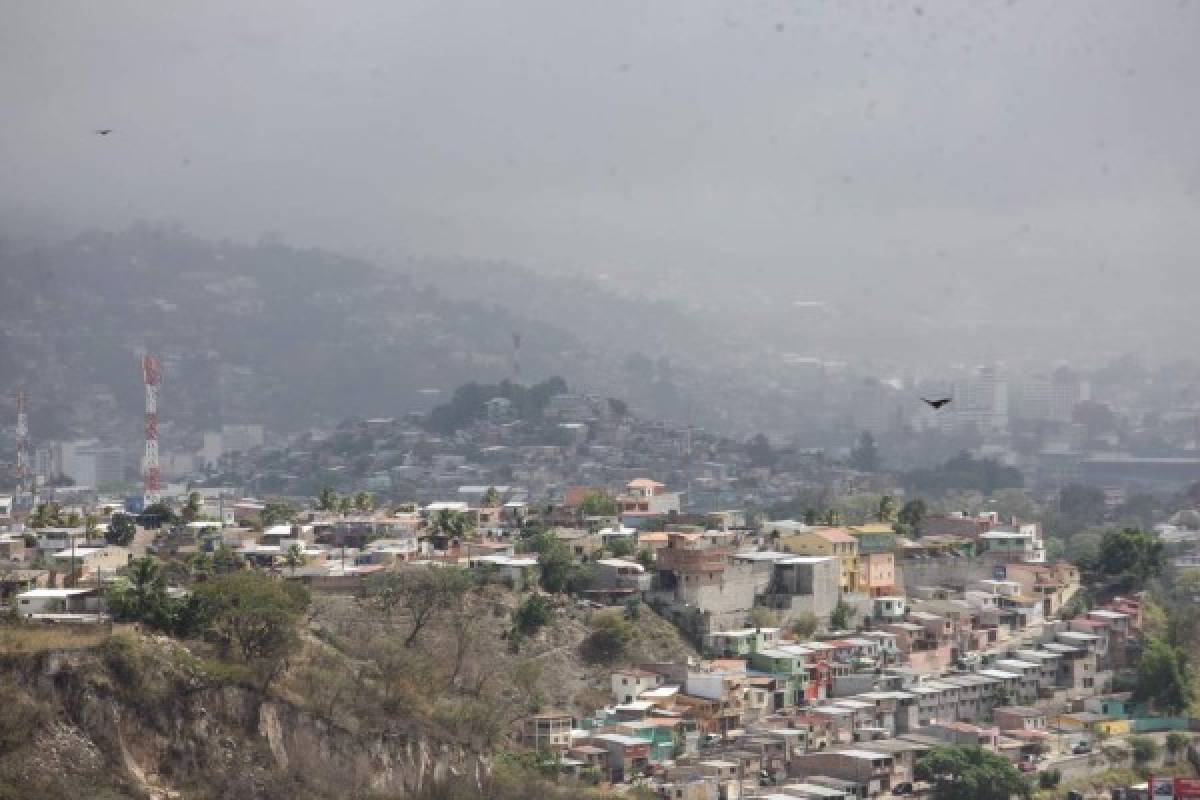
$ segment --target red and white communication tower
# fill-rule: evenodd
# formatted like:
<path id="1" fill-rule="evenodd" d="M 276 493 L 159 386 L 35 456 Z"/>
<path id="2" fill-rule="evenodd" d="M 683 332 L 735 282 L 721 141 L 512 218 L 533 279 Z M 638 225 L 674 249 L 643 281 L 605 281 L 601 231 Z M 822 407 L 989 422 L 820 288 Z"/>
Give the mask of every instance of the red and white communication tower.
<path id="1" fill-rule="evenodd" d="M 161 377 L 161 364 L 154 356 L 147 354 L 142 357 L 142 371 L 145 390 L 145 447 L 143 460 L 144 500 L 146 505 L 158 502 L 161 498 L 161 473 L 159 460 L 157 403 Z"/>
<path id="2" fill-rule="evenodd" d="M 24 391 L 18 391 L 16 398 L 16 426 L 15 430 L 16 450 L 16 470 L 17 492 L 19 496 L 32 489 L 29 483 L 31 474 L 29 462 L 28 447 L 28 426 L 26 406 L 27 402 L 27 397 Z"/>

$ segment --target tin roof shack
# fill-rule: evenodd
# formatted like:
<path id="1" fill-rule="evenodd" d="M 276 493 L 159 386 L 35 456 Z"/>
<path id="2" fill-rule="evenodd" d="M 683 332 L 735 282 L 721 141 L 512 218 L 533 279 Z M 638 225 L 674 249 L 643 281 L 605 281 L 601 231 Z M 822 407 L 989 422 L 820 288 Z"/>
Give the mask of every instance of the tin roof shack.
<path id="1" fill-rule="evenodd" d="M 791 773 L 800 777 L 827 776 L 855 784 L 859 797 L 877 797 L 890 791 L 893 779 L 894 759 L 890 754 L 868 750 L 850 749 L 846 750 L 804 754 L 793 757 Z"/>
<path id="2" fill-rule="evenodd" d="M 106 616 L 103 596 L 100 588 L 39 588 L 26 591 L 17 595 L 17 605 L 18 613 L 22 618 L 54 622 L 73 622 L 92 623 L 101 621 Z"/>

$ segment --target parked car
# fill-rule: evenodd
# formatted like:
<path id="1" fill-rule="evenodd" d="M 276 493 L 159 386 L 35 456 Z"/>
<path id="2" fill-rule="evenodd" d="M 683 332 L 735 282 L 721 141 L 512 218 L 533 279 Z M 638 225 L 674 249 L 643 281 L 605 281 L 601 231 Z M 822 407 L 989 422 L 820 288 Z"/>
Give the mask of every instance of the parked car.
<path id="1" fill-rule="evenodd" d="M 903 782 L 896 785 L 892 788 L 892 795 L 899 796 L 911 795 L 913 792 L 913 785 L 909 782 Z"/>
<path id="2" fill-rule="evenodd" d="M 1084 754 L 1088 754 L 1092 752 L 1090 744 L 1088 741 L 1084 740 L 1075 744 L 1071 752 L 1077 755 Z"/>

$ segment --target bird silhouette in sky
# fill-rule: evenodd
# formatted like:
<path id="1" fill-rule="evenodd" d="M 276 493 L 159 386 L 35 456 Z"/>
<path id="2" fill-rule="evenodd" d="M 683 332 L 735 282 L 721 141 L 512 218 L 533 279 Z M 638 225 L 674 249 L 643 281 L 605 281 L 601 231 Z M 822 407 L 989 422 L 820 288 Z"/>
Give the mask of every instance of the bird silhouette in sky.
<path id="1" fill-rule="evenodd" d="M 930 400 L 923 397 L 921 399 L 932 408 L 936 410 L 940 409 L 943 406 L 952 402 L 952 398 L 948 397 L 935 400 Z"/>
<path id="2" fill-rule="evenodd" d="M 105 136 L 109 135 L 112 131 L 112 129 L 98 129 L 93 132 L 98 135 Z"/>

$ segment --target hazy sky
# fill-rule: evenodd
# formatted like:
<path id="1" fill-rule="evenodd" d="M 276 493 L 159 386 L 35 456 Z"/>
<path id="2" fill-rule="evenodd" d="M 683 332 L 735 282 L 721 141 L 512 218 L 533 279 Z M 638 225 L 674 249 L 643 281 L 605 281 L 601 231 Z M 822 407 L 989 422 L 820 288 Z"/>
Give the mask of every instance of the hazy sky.
<path id="1" fill-rule="evenodd" d="M 120 226 L 134 219 L 177 220 L 196 233 L 252 239 L 269 230 L 290 240 L 367 252 L 498 257 L 543 267 L 680 277 L 715 270 L 740 277 L 772 274 L 799 295 L 818 274 L 947 271 L 961 280 L 1026 281 L 1043 270 L 1094 269 L 1097 281 L 1163 282 L 1194 273 L 1200 226 L 1200 2 L 1017 0 L 1009 2 L 712 2 L 708 0 L 429 0 L 299 1 L 0 0 L 0 210 L 49 211 L 76 225 Z"/>

